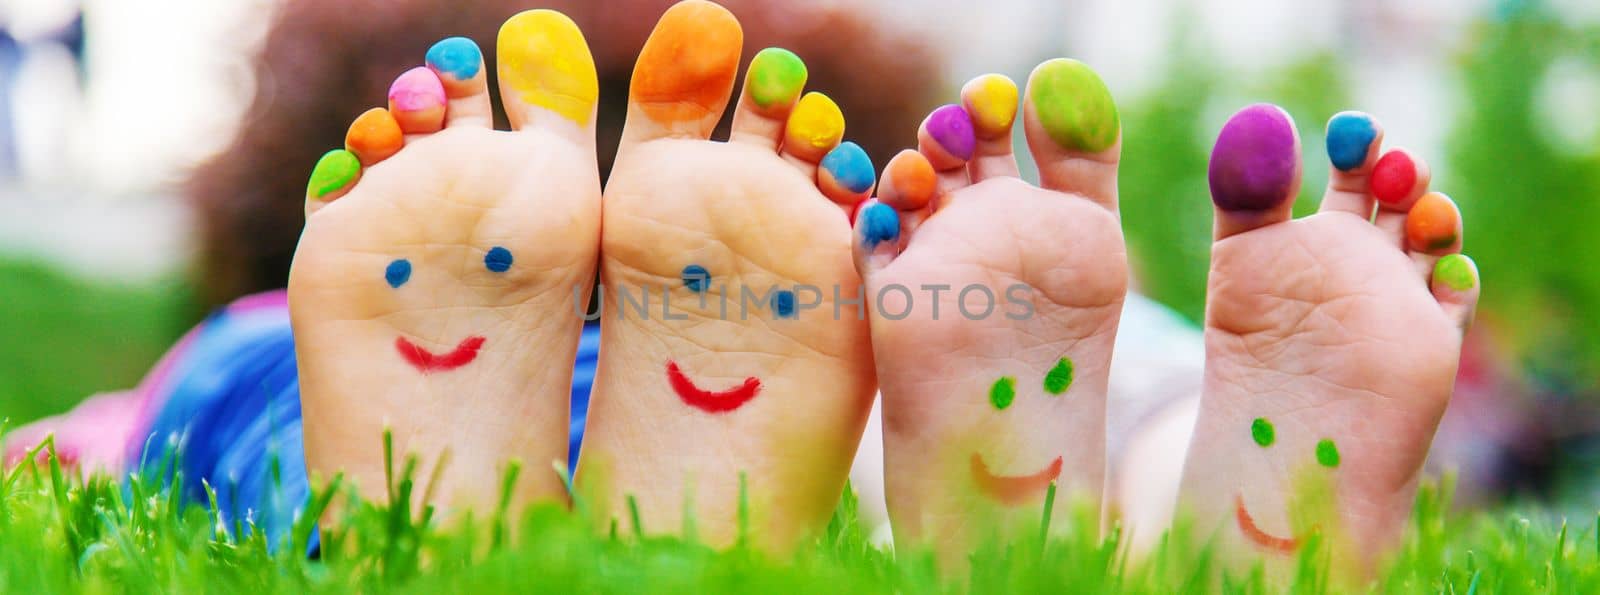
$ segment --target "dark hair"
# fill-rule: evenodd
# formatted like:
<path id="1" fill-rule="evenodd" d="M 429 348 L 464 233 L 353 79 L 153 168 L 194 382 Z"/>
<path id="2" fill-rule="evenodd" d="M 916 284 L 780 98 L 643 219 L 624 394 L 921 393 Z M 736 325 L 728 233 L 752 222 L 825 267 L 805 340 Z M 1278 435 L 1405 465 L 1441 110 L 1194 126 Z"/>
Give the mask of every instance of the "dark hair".
<path id="1" fill-rule="evenodd" d="M 183 190 L 200 216 L 202 250 L 196 286 L 206 305 L 218 305 L 245 294 L 283 287 L 302 223 L 302 202 L 307 174 L 323 152 L 341 146 L 347 124 L 367 108 L 384 104 L 388 85 L 400 72 L 419 64 L 431 43 L 458 34 L 476 39 L 491 60 L 498 26 L 508 17 L 532 6 L 509 0 L 440 1 L 434 0 L 289 0 L 278 11 L 254 64 L 255 92 L 243 123 L 230 145 L 193 171 Z M 808 8 L 802 3 L 729 2 L 725 2 L 744 24 L 746 60 L 764 46 L 784 46 L 805 59 L 812 74 L 807 88 L 825 91 L 841 106 L 848 119 L 847 138 L 860 143 L 880 166 L 899 148 L 914 145 L 916 127 L 935 93 L 941 90 L 934 57 L 920 41 L 904 33 L 880 30 L 870 15 L 851 9 Z M 607 173 L 619 138 L 633 61 L 657 18 L 672 2 L 555 0 L 542 4 L 571 16 L 584 31 L 594 53 L 601 88 L 598 141 L 602 180 Z M 496 118 L 503 129 L 505 121 L 496 96 Z"/>

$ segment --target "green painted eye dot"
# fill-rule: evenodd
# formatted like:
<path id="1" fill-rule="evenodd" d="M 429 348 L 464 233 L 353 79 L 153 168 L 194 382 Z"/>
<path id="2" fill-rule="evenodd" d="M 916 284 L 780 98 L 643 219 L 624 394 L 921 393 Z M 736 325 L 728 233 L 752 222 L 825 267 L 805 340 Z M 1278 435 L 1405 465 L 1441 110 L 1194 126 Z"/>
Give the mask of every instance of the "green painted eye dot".
<path id="1" fill-rule="evenodd" d="M 991 386 L 989 397 L 992 404 L 998 410 L 1004 410 L 1014 401 L 1015 395 L 1015 379 L 1012 377 L 1001 377 Z"/>
<path id="2" fill-rule="evenodd" d="M 1046 375 L 1044 379 L 1044 388 L 1050 395 L 1061 395 L 1069 388 L 1073 380 L 1074 366 L 1070 359 L 1063 357 L 1058 362 Z"/>
<path id="3" fill-rule="evenodd" d="M 1334 442 L 1330 439 L 1323 439 L 1316 444 L 1316 458 L 1321 465 L 1331 468 L 1336 468 L 1340 463 L 1341 459 L 1339 451 Z"/>
<path id="4" fill-rule="evenodd" d="M 1251 425 L 1251 434 L 1253 439 L 1259 446 L 1266 447 L 1272 445 L 1275 441 L 1275 429 L 1271 422 L 1263 418 L 1255 418 Z"/>

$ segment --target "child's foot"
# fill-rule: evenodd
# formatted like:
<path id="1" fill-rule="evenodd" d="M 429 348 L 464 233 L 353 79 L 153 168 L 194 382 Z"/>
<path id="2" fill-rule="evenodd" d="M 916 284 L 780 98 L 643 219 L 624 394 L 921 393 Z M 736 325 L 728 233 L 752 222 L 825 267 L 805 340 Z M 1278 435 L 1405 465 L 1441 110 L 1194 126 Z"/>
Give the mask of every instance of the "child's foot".
<path id="1" fill-rule="evenodd" d="M 872 339 L 884 401 L 886 493 L 897 542 L 938 542 L 950 562 L 995 524 L 1021 523 L 1036 532 L 1050 482 L 1060 484 L 1059 502 L 1099 503 L 1104 478 L 1105 400 L 1110 358 L 1127 284 L 1126 254 L 1117 211 L 1118 114 L 1110 94 L 1097 75 L 1082 63 L 1059 58 L 1038 66 L 1030 78 L 1023 104 L 1025 134 L 1040 171 L 1041 188 L 1019 180 L 1010 140 L 1019 101 L 1014 83 L 998 74 L 977 78 L 963 88 L 962 104 L 935 109 L 919 131 L 921 152 L 903 151 L 886 167 L 877 200 L 864 206 L 856 221 L 857 261 L 873 300 Z"/>
<path id="2" fill-rule="evenodd" d="M 397 457 L 410 452 L 423 457 L 418 482 L 436 473 L 431 467 L 448 458 L 435 499 L 483 510 L 496 504 L 507 459 L 524 463 L 514 500 L 565 499 L 563 484 L 548 465 L 566 460 L 569 383 L 582 320 L 573 303 L 575 293 L 587 295 L 597 256 L 600 212 L 593 126 L 597 83 L 589 51 L 578 28 L 561 13 L 537 9 L 513 16 L 501 29 L 498 42 L 500 92 L 514 131 L 493 131 L 487 75 L 477 45 L 464 38 L 444 39 L 427 52 L 427 65 L 404 73 L 390 89 L 389 108 L 369 111 L 351 125 L 346 150 L 329 153 L 318 164 L 308 189 L 308 222 L 295 256 L 289 289 L 302 393 L 307 466 L 324 479 L 341 470 L 369 497 L 383 497 L 385 486 L 382 432 L 392 427 Z"/>
<path id="3" fill-rule="evenodd" d="M 839 144 L 845 123 L 834 102 L 817 93 L 800 96 L 807 75 L 801 60 L 785 50 L 765 49 L 753 59 L 736 109 L 731 142 L 707 141 L 730 96 L 742 47 L 742 29 L 730 12 L 711 2 L 688 0 L 668 9 L 642 50 L 633 76 L 627 124 L 604 201 L 602 345 L 577 481 L 589 507 L 625 532 L 675 533 L 694 522 L 699 538 L 716 545 L 733 542 L 745 517 L 752 538 L 781 549 L 822 528 L 838 500 L 873 397 L 873 374 L 866 324 L 857 301 L 861 283 L 851 264 L 848 212 L 869 193 L 875 174 L 864 152 L 851 143 Z"/>
<path id="4" fill-rule="evenodd" d="M 1332 539 L 1337 557 L 1360 564 L 1400 534 L 1411 508 L 1420 467 L 1453 387 L 1462 336 L 1478 294 L 1478 276 L 1472 261 L 1461 255 L 1461 219 L 1451 200 L 1429 191 L 1426 165 L 1401 149 L 1378 156 L 1382 131 L 1370 115 L 1349 112 L 1336 115 L 1328 125 L 1328 151 L 1334 166 L 1320 214 L 1290 221 L 1290 208 L 1300 180 L 1299 140 L 1290 116 L 1274 105 L 1255 105 L 1238 112 L 1222 130 L 1211 157 L 1210 182 L 1217 209 L 1205 331 L 1207 363 L 1201 410 L 1189 453 L 1181 499 L 1202 523 L 1219 523 L 1221 539 L 1275 555 L 1295 552 L 1314 531 Z"/>

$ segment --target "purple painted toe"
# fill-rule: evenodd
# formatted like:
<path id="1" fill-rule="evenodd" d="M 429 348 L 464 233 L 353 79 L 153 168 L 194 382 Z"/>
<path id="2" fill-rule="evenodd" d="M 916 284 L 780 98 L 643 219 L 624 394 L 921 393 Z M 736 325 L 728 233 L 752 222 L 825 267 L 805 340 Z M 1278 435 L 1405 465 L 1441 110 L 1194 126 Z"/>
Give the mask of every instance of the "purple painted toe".
<path id="1" fill-rule="evenodd" d="M 1209 182 L 1214 204 L 1226 210 L 1265 210 L 1277 206 L 1291 197 L 1298 179 L 1300 164 L 1297 137 L 1292 119 L 1284 110 L 1272 104 L 1254 104 L 1239 111 L 1225 124 L 1214 146 L 1209 165 Z"/>
<path id="2" fill-rule="evenodd" d="M 949 104 L 936 109 L 929 115 L 926 125 L 926 129 L 931 137 L 943 148 L 953 156 L 962 160 L 970 159 L 974 153 L 976 141 L 974 129 L 969 115 L 963 107 L 953 104 Z"/>

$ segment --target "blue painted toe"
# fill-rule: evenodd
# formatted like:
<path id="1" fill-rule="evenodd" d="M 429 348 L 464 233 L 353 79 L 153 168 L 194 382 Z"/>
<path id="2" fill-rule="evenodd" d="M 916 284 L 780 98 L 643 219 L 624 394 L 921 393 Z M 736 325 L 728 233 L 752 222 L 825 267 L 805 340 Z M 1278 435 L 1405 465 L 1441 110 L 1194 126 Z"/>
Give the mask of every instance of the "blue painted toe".
<path id="1" fill-rule="evenodd" d="M 840 144 L 826 155 L 820 162 L 821 167 L 828 171 L 839 184 L 854 193 L 862 193 L 870 189 L 876 177 L 876 172 L 870 159 L 863 149 L 854 142 L 847 141 Z"/>
<path id="2" fill-rule="evenodd" d="M 476 43 L 466 37 L 450 37 L 436 43 L 426 53 L 426 64 L 438 72 L 451 75 L 457 80 L 467 81 L 478 75 L 482 62 L 482 54 Z"/>
<path id="3" fill-rule="evenodd" d="M 898 240 L 900 233 L 900 223 L 899 216 L 896 210 L 888 205 L 882 203 L 874 202 L 863 209 L 860 215 L 860 225 L 862 229 L 863 241 L 869 249 L 874 247 L 883 242 L 892 242 Z"/>
<path id="4" fill-rule="evenodd" d="M 1326 143 L 1327 153 L 1333 165 L 1341 171 L 1348 171 L 1358 168 L 1366 161 L 1370 147 L 1377 133 L 1372 117 L 1367 114 L 1359 112 L 1341 112 L 1331 118 L 1327 126 Z"/>

